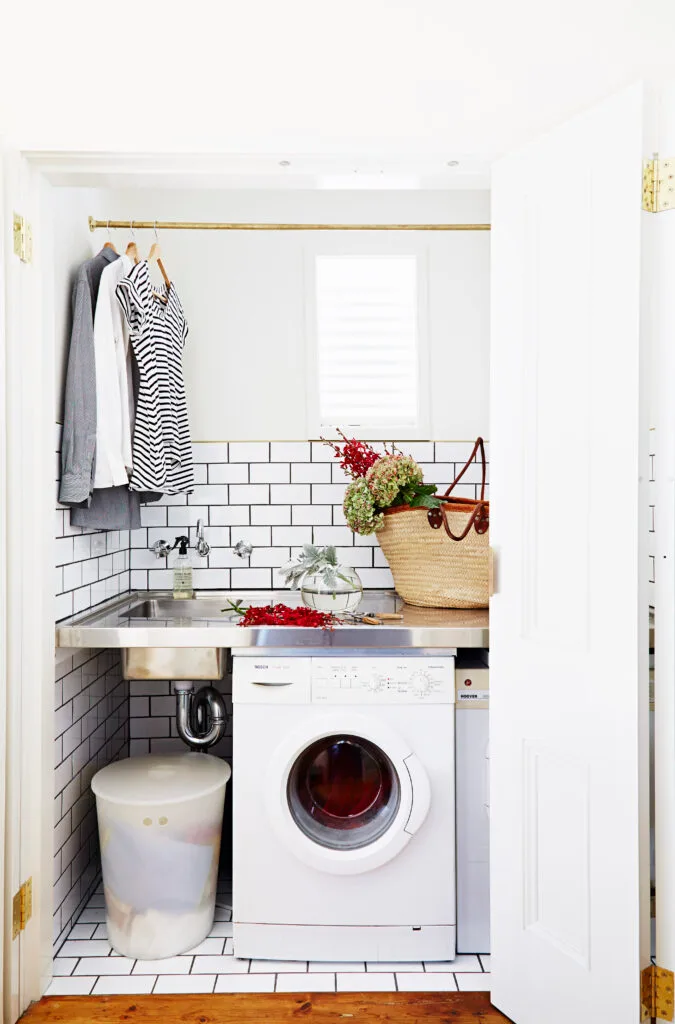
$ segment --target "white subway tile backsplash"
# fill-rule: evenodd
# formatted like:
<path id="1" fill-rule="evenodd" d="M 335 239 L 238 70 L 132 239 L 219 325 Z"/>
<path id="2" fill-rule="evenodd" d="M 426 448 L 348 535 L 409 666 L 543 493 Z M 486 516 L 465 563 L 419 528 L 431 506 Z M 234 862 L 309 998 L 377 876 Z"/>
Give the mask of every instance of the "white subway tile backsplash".
<path id="1" fill-rule="evenodd" d="M 270 455 L 270 442 L 230 442 L 229 447 L 229 460 L 231 463 L 238 462 L 264 462 L 269 461 Z"/>
<path id="2" fill-rule="evenodd" d="M 74 562 L 63 566 L 63 584 L 64 590 L 72 590 L 82 585 L 82 566 L 80 562 Z"/>
<path id="3" fill-rule="evenodd" d="M 209 485 L 196 486 L 193 491 L 188 497 L 188 504 L 206 506 L 211 504 L 215 505 L 228 504 L 228 485 L 222 484 L 207 484 Z"/>
<path id="4" fill-rule="evenodd" d="M 309 462 L 311 457 L 311 447 L 309 442 L 271 442 L 271 461 L 275 462 L 279 461 L 292 463 L 303 462 Z"/>
<path id="5" fill-rule="evenodd" d="M 291 480 L 293 484 L 312 483 L 331 483 L 331 469 L 330 465 L 323 463 L 298 463 L 291 466 Z"/>
<path id="6" fill-rule="evenodd" d="M 192 526 L 196 526 L 197 520 L 201 518 L 207 523 L 208 519 L 209 509 L 207 505 L 190 505 L 186 506 L 169 507 L 167 510 L 168 514 L 168 528 L 180 527 L 184 529 Z M 172 541 L 174 538 L 166 538 Z"/>
<path id="7" fill-rule="evenodd" d="M 308 504 L 311 500 L 311 495 L 310 486 L 306 484 L 276 485 L 271 485 L 271 504 Z"/>
<path id="8" fill-rule="evenodd" d="M 208 558 L 208 568 L 213 569 L 240 567 L 247 564 L 247 561 L 242 559 L 238 556 L 229 548 L 212 548 Z"/>
<path id="9" fill-rule="evenodd" d="M 359 575 L 362 581 L 364 588 L 377 589 L 393 589 L 394 585 L 393 577 L 389 569 L 359 569 Z"/>
<path id="10" fill-rule="evenodd" d="M 345 486 L 341 484 L 328 484 L 324 485 L 316 484 L 312 486 L 312 502 L 318 504 L 341 504 L 344 498 Z"/>
<path id="11" fill-rule="evenodd" d="M 272 532 L 272 544 L 275 546 L 300 546 L 306 543 L 312 543 L 312 527 L 308 526 L 293 526 L 289 527 L 273 527 Z"/>
<path id="12" fill-rule="evenodd" d="M 314 529 L 314 543 L 321 545 L 341 545 L 346 547 L 353 546 L 354 540 L 354 533 L 346 526 L 316 526 Z"/>
<path id="13" fill-rule="evenodd" d="M 136 548 L 132 548 L 130 552 L 130 565 L 132 570 L 143 569 L 154 569 L 165 563 L 158 560 L 153 552 L 147 549 Z"/>
<path id="14" fill-rule="evenodd" d="M 295 505 L 292 509 L 292 523 L 297 526 L 306 525 L 330 525 L 332 521 L 331 514 L 331 507 L 324 505 Z"/>
<path id="15" fill-rule="evenodd" d="M 106 554 L 106 537 L 105 532 L 96 532 L 91 535 L 91 553 L 92 557 L 102 556 Z"/>
<path id="16" fill-rule="evenodd" d="M 88 559 L 91 554 L 91 535 L 81 534 L 73 538 L 74 559 L 79 560 Z"/>
<path id="17" fill-rule="evenodd" d="M 192 447 L 193 455 L 193 459 L 195 463 L 215 463 L 228 462 L 228 444 L 225 442 L 195 442 Z"/>
<path id="18" fill-rule="evenodd" d="M 228 569 L 210 568 L 206 569 L 202 568 L 193 570 L 193 584 L 195 588 L 202 589 L 218 590 L 230 588 L 230 572 Z"/>
<path id="19" fill-rule="evenodd" d="M 241 588 L 264 589 L 271 589 L 271 570 L 267 568 L 242 568 L 231 570 L 231 584 L 233 589 Z"/>
<path id="20" fill-rule="evenodd" d="M 187 494 L 170 494 L 163 495 L 160 499 L 153 503 L 157 506 L 167 506 L 186 505 L 188 498 Z M 195 465 L 195 483 L 208 483 L 207 479 L 205 475 L 207 467 L 203 466 Z M 201 475 L 202 479 L 198 479 Z"/>
<path id="21" fill-rule="evenodd" d="M 173 582 L 173 572 L 168 569 L 148 570 L 148 589 L 171 589 Z"/>
<path id="22" fill-rule="evenodd" d="M 233 527 L 231 531 L 232 543 L 233 545 L 241 540 L 254 546 L 266 546 L 271 544 L 271 526 Z"/>
<path id="23" fill-rule="evenodd" d="M 290 548 L 278 547 L 265 547 L 255 548 L 252 553 L 250 560 L 250 568 L 263 567 L 281 567 L 290 559 Z"/>
<path id="24" fill-rule="evenodd" d="M 148 718 L 131 719 L 129 724 L 130 730 L 130 739 L 143 738 L 165 737 L 170 735 L 169 718 Z"/>
<path id="25" fill-rule="evenodd" d="M 270 485 L 262 484 L 257 485 L 230 485 L 230 493 L 229 500 L 231 505 L 269 504 L 270 499 L 269 493 Z"/>
<path id="26" fill-rule="evenodd" d="M 166 506 L 159 506 L 155 504 L 141 506 L 141 523 L 143 527 L 162 526 L 166 526 L 167 522 L 167 510 Z"/>
<path id="27" fill-rule="evenodd" d="M 107 553 L 113 553 L 118 551 L 120 546 L 120 532 L 112 530 L 106 533 Z M 77 545 L 75 542 L 75 548 L 77 551 Z"/>
<path id="28" fill-rule="evenodd" d="M 250 520 L 250 508 L 246 505 L 223 506 L 211 507 L 209 511 L 209 524 L 212 526 L 224 526 L 248 524 Z"/>
<path id="29" fill-rule="evenodd" d="M 421 461 L 435 461 L 441 463 L 453 463 L 464 464 L 471 453 L 473 446 L 473 442 L 467 441 L 437 441 L 435 444 L 435 456 L 431 459 L 426 459 Z M 486 459 L 488 457 L 486 447 Z"/>
<path id="30" fill-rule="evenodd" d="M 88 586 L 75 590 L 73 593 L 73 614 L 76 614 L 89 608 L 92 607 L 91 592 L 91 588 Z"/>
<path id="31" fill-rule="evenodd" d="M 82 583 L 85 585 L 98 581 L 98 561 L 94 558 L 90 558 L 82 563 Z"/>
<path id="32" fill-rule="evenodd" d="M 73 562 L 73 539 L 68 537 L 55 540 L 55 564 L 58 566 Z"/>
<path id="33" fill-rule="evenodd" d="M 236 463 L 232 464 L 224 463 L 213 463 L 208 465 L 208 483 L 211 485 L 237 483 L 249 483 L 249 467 L 248 463 Z"/>
<path id="34" fill-rule="evenodd" d="M 251 507 L 250 511 L 251 521 L 252 525 L 289 525 L 291 522 L 291 508 L 287 505 L 278 505 L 256 505 Z"/>
<path id="35" fill-rule="evenodd" d="M 285 484 L 289 483 L 290 479 L 290 465 L 283 463 L 251 463 L 249 467 L 249 477 L 252 484 L 258 483 Z"/>
<path id="36" fill-rule="evenodd" d="M 221 547 L 230 547 L 230 527 L 218 526 L 220 527 L 204 525 L 204 532 L 205 538 L 212 548 Z M 190 528 L 189 532 L 191 547 L 195 547 L 197 539 L 196 532 L 196 526 Z"/>
<path id="37" fill-rule="evenodd" d="M 405 441 L 397 442 L 397 446 L 407 455 L 409 455 L 418 462 L 425 462 L 434 461 L 434 442 L 429 441 L 423 442 Z"/>
<path id="38" fill-rule="evenodd" d="M 353 547 L 338 547 L 337 550 L 338 559 L 341 564 L 360 570 L 361 567 L 373 568 L 373 549 L 368 547 Z"/>
<path id="39" fill-rule="evenodd" d="M 311 458 L 312 462 L 332 462 L 335 456 L 335 454 L 329 446 L 320 441 L 313 441 L 311 444 Z"/>

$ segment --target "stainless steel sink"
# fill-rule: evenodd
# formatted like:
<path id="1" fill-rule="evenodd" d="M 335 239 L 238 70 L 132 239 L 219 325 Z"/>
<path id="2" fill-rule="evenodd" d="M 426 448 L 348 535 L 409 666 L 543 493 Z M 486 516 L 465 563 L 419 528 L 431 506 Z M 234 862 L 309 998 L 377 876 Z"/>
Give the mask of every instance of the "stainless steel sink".
<path id="1" fill-rule="evenodd" d="M 142 619 L 160 619 L 173 620 L 180 619 L 199 620 L 230 619 L 239 617 L 230 609 L 224 611 L 227 599 L 223 598 L 214 599 L 210 598 L 184 600 L 168 598 L 154 598 L 145 600 L 130 608 L 125 614 L 127 618 Z"/>
<path id="2" fill-rule="evenodd" d="M 196 680 L 212 681 L 222 679 L 226 666 L 226 649 L 218 647 L 173 648 L 151 647 L 134 647 L 122 649 L 122 667 L 124 679 L 133 680 Z M 142 600 L 124 613 L 124 617 L 131 619 L 181 621 L 218 620 L 229 621 L 238 618 L 233 611 L 223 612 L 226 602 L 225 598 L 181 600 L 167 597 Z"/>
<path id="3" fill-rule="evenodd" d="M 226 667 L 226 649 L 219 647 L 172 648 L 164 647 L 130 647 L 122 649 L 122 666 L 124 678 L 132 680 L 218 680 L 223 677 Z M 267 592 L 255 594 L 243 592 L 230 592 L 215 596 L 183 600 L 166 596 L 147 598 L 130 607 L 122 616 L 134 621 L 147 620 L 156 623 L 163 620 L 169 623 L 202 623 L 218 621 L 228 624 L 238 624 L 240 616 L 227 605 L 231 602 L 241 601 L 246 605 L 263 605 L 282 599 L 291 604 L 299 603 L 301 595 L 287 592 L 282 595 Z"/>

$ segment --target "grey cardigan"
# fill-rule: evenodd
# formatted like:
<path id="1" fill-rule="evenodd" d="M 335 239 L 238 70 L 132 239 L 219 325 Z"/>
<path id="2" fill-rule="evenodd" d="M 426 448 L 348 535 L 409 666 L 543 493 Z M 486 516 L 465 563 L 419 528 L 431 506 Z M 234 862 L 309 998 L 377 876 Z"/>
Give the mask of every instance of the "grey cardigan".
<path id="1" fill-rule="evenodd" d="M 94 343 L 94 313 L 102 270 L 119 256 L 112 248 L 103 248 L 99 253 L 80 267 L 74 287 L 72 299 L 72 327 L 65 388 L 59 500 L 65 504 L 76 504 L 89 501 L 93 491 L 96 439 L 96 381 Z"/>

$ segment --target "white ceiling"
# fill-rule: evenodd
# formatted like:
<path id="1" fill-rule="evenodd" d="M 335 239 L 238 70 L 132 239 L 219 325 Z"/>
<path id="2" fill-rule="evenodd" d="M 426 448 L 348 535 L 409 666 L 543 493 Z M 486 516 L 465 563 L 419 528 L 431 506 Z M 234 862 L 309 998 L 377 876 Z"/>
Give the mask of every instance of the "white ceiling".
<path id="1" fill-rule="evenodd" d="M 343 190 L 469 190 L 489 188 L 489 166 L 487 161 L 457 161 L 442 155 L 415 158 L 390 156 L 376 158 L 368 155 L 338 156 L 319 156 L 312 154 L 244 154 L 196 155 L 174 154 L 151 155 L 115 154 L 61 154 L 53 152 L 39 152 L 30 157 L 54 185 L 111 188 L 189 189 L 197 187 L 206 189 Z"/>
<path id="2" fill-rule="evenodd" d="M 422 180 L 444 175 L 443 160 L 460 159 L 460 169 L 483 171 L 492 159 L 639 77 L 659 79 L 675 74 L 675 4 L 670 0 L 359 0 L 168 0 L 144 0 L 124 9 L 85 0 L 8 1 L 3 8 L 0 60 L 0 128 L 16 145 L 30 149 L 124 152 L 272 154 L 292 160 L 291 174 L 315 180 L 322 174 L 309 157 L 345 156 L 344 174 L 355 156 L 373 171 L 412 173 Z M 262 165 L 254 173 L 268 177 Z"/>

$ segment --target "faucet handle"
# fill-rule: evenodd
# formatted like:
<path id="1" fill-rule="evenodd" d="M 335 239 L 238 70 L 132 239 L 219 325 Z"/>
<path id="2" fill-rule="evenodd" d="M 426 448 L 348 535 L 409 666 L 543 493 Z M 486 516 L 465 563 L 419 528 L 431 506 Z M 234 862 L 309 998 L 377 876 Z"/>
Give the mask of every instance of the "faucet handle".
<path id="1" fill-rule="evenodd" d="M 196 535 L 196 540 L 195 549 L 198 555 L 203 558 L 207 557 L 211 549 L 210 546 L 204 537 L 204 526 L 203 521 L 200 517 L 197 522 Z"/>
<path id="2" fill-rule="evenodd" d="M 162 539 L 155 542 L 150 548 L 158 559 L 164 557 L 168 556 L 172 549 L 172 545 L 164 540 Z"/>
<path id="3" fill-rule="evenodd" d="M 250 558 L 253 549 L 251 544 L 243 540 L 239 540 L 234 546 L 232 550 L 235 555 L 242 559 Z"/>

